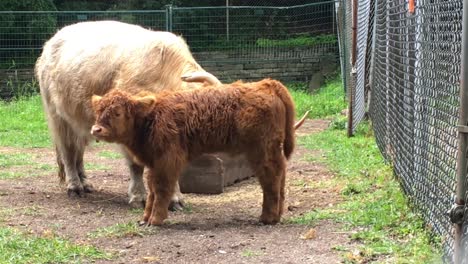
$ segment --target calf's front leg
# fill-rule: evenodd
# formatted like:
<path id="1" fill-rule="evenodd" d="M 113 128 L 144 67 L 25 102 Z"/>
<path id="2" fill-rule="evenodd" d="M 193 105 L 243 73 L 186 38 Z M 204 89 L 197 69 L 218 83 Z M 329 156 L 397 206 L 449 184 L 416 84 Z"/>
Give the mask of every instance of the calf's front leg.
<path id="1" fill-rule="evenodd" d="M 145 211 L 144 219 L 146 218 L 147 212 L 151 211 L 148 220 L 148 225 L 162 225 L 164 220 L 168 218 L 168 207 L 171 202 L 171 198 L 174 192 L 178 177 L 173 177 L 179 174 L 168 173 L 165 171 L 158 171 L 150 176 L 154 176 L 154 179 L 147 182 L 152 184 L 152 187 L 149 188 L 150 190 L 149 198 L 152 197 L 154 198 L 151 206 L 149 204 L 149 199 Z M 151 209 L 149 210 L 149 206 Z"/>

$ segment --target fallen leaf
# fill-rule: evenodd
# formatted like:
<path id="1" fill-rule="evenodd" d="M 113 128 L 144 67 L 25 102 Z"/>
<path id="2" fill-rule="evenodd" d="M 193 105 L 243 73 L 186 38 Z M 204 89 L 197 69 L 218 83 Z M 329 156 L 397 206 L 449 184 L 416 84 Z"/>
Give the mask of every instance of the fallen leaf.
<path id="1" fill-rule="evenodd" d="M 307 233 L 300 237 L 303 239 L 309 240 L 310 239 L 315 239 L 317 236 L 316 230 L 313 228 L 311 228 Z"/>
<path id="2" fill-rule="evenodd" d="M 49 229 L 45 230 L 44 230 L 42 234 L 43 237 L 48 238 L 53 238 L 55 235 L 53 231 Z"/>
<path id="3" fill-rule="evenodd" d="M 145 257 L 142 257 L 142 259 L 146 262 L 156 262 L 160 260 L 159 257 L 155 256 L 149 256 Z"/>

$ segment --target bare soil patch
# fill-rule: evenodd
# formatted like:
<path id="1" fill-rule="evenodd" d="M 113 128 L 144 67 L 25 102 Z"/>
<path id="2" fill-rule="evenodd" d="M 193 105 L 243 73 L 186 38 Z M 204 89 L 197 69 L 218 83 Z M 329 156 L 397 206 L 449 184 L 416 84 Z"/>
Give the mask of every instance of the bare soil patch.
<path id="1" fill-rule="evenodd" d="M 161 227 L 139 227 L 139 232 L 121 236 L 109 235 L 95 237 L 92 233 L 119 224 L 136 223 L 142 217 L 142 210 L 131 209 L 127 203 L 128 171 L 122 159 L 104 157 L 98 153 L 104 150 L 116 151 L 115 146 L 102 144 L 89 147 L 85 156 L 85 162 L 91 165 L 87 172 L 91 182 L 98 191 L 81 198 L 68 198 L 64 187 L 59 185 L 55 170 L 55 155 L 52 149 L 37 149 L 25 150 L 33 155 L 34 162 L 51 165 L 53 169 L 44 175 L 43 171 L 14 179 L 0 180 L 0 206 L 5 209 L 3 224 L 46 236 L 54 235 L 64 237 L 74 242 L 91 244 L 105 251 L 115 253 L 113 260 L 99 260 L 98 263 L 341 263 L 341 252 L 332 249 L 338 245 L 346 245 L 350 243 L 346 233 L 339 232 L 340 227 L 329 221 L 319 221 L 314 227 L 288 223 L 288 219 L 299 216 L 312 210 L 332 206 L 341 200 L 339 190 L 327 187 L 319 187 L 318 183 L 332 180 L 333 176 L 323 165 L 305 160 L 306 155 L 319 155 L 299 146 L 288 166 L 286 204 L 282 224 L 267 226 L 257 223 L 261 211 L 262 193 L 255 177 L 226 188 L 223 194 L 209 195 L 185 194 L 187 210 L 176 212 L 170 212 L 168 223 Z M 308 120 L 298 132 L 298 136 L 324 130 L 329 122 L 325 120 Z M 316 229 L 316 237 L 311 239 L 300 238 L 312 228 Z M 0 153 L 22 153 L 25 149 L 3 148 Z"/>

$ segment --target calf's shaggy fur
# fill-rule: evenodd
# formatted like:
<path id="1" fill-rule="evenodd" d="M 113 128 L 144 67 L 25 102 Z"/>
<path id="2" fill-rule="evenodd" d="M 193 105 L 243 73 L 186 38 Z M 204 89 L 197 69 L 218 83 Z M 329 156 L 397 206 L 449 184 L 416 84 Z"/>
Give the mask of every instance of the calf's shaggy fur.
<path id="1" fill-rule="evenodd" d="M 266 79 L 261 81 L 249 83 L 237 82 L 230 84 L 204 87 L 199 89 L 185 91 L 165 92 L 144 96 L 133 96 L 123 91 L 114 90 L 102 96 L 93 96 L 92 103 L 96 116 L 96 122 L 90 132 L 99 139 L 123 144 L 141 164 L 149 168 L 147 181 L 149 190 L 143 220 L 150 225 L 161 225 L 168 215 L 168 205 L 179 175 L 188 162 L 204 153 L 224 152 L 234 154 L 244 153 L 252 169 L 259 180 L 263 191 L 263 203 L 260 221 L 266 224 L 274 224 L 279 222 L 283 212 L 286 166 L 286 161 L 292 154 L 295 144 L 294 103 L 286 87 L 276 80 Z"/>

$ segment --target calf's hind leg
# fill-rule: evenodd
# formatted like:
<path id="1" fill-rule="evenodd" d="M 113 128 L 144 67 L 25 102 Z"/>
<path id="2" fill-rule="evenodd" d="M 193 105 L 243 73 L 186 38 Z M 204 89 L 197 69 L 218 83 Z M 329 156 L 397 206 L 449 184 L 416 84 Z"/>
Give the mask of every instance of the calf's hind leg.
<path id="1" fill-rule="evenodd" d="M 259 181 L 263 191 L 263 196 L 262 213 L 260 217 L 260 221 L 265 224 L 275 224 L 279 222 L 283 211 L 284 195 L 284 184 L 283 180 L 285 176 L 286 162 L 284 157 L 280 151 L 274 151 L 276 152 L 271 152 L 259 159 L 254 157 L 249 158 L 251 164 Z"/>

